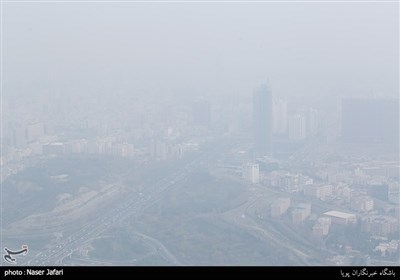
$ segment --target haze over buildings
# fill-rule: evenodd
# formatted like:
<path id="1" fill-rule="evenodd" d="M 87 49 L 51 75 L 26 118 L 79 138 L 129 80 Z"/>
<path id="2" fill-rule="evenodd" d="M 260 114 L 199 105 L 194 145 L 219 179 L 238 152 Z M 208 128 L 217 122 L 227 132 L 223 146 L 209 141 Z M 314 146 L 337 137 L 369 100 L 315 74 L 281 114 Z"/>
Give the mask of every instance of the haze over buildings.
<path id="1" fill-rule="evenodd" d="M 63 265 L 135 266 L 152 265 L 290 265 L 297 266 L 398 265 L 399 261 L 399 26 L 399 4 L 394 2 L 248 2 L 59 2 L 9 2 L 2 3 L 2 65 L 1 206 L 1 246 L 14 249 L 29 244 L 29 254 L 18 259 L 18 265 L 46 266 Z"/>
<path id="2" fill-rule="evenodd" d="M 363 99 L 360 98 L 356 99 L 343 99 L 342 104 L 342 120 L 341 124 L 342 128 L 342 133 L 341 137 L 344 142 L 357 143 L 383 143 L 387 144 L 398 145 L 399 141 L 399 99 Z"/>
<path id="3" fill-rule="evenodd" d="M 256 156 L 261 157 L 271 155 L 272 149 L 272 137 L 273 123 L 272 116 L 273 118 L 272 109 L 272 94 L 267 86 L 263 86 L 255 91 L 254 95 L 253 104 L 254 117 L 255 149 L 254 147 Z"/>

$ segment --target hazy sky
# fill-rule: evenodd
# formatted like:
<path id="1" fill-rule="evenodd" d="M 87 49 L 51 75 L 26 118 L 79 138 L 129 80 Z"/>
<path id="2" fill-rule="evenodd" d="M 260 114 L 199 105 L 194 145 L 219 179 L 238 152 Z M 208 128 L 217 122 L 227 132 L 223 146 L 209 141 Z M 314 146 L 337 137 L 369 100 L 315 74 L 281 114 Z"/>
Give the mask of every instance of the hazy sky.
<path id="1" fill-rule="evenodd" d="M 80 88 L 122 92 L 126 90 L 130 95 L 141 92 L 202 94 L 206 95 L 235 93 L 246 94 L 261 82 L 269 82 L 275 93 L 285 95 L 302 95 L 362 94 L 381 93 L 394 96 L 398 91 L 399 59 L 399 14 L 398 3 L 3 3 L 3 46 L 4 94 L 13 94 L 12 89 L 21 89 L 25 92 L 32 86 L 33 90 L 73 89 L 78 92 Z"/>

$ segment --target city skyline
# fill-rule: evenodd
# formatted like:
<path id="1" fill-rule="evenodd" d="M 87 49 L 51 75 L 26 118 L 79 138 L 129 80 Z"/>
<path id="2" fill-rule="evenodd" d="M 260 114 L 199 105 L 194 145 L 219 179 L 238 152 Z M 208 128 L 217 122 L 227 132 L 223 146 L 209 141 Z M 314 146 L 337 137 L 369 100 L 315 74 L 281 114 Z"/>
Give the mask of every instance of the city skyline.
<path id="1" fill-rule="evenodd" d="M 399 209 L 400 186 L 399 133 L 399 3 L 391 2 L 240 2 L 66 2 L 9 2 L 1 2 L 2 26 L 1 215 L 1 248 L 5 249 L 1 265 L 31 266 L 35 269 L 53 266 L 273 266 L 396 267 L 399 263 L 400 242 Z"/>

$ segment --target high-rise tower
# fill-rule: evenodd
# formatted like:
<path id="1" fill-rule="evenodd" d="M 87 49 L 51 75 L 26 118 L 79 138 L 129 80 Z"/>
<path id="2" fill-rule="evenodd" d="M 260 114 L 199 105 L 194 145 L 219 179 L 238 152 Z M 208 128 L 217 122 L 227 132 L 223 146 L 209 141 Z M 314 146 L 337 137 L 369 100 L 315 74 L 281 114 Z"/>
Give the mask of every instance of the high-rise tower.
<path id="1" fill-rule="evenodd" d="M 272 131 L 273 127 L 272 116 L 272 95 L 268 87 L 264 85 L 257 89 L 254 94 L 253 104 L 254 122 L 254 130 L 255 134 L 254 145 L 255 156 L 260 157 L 271 155 L 272 145 Z"/>

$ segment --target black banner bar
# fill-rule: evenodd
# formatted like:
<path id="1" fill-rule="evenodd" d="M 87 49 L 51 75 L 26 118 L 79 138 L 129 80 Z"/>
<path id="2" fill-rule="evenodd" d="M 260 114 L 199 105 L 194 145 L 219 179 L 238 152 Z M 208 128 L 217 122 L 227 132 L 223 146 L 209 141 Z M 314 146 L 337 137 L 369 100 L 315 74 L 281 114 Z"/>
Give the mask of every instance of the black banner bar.
<path id="1" fill-rule="evenodd" d="M 250 267 L 246 266 L 240 267 L 141 267 L 123 267 L 111 266 L 107 267 L 103 266 L 87 267 L 82 266 L 78 267 L 22 267 L 18 266 L 0 267 L 1 273 L 0 277 L 4 279 L 42 277 L 51 277 L 55 279 L 86 277 L 105 277 L 112 279 L 113 277 L 135 279 L 139 279 L 153 277 L 181 277 L 187 279 L 194 276 L 199 277 L 221 277 L 222 280 L 228 277 L 239 277 L 244 279 L 261 275 L 263 279 L 267 278 L 276 279 L 293 279 L 297 278 L 302 279 L 339 279 L 400 279 L 400 267 L 297 267 Z"/>

